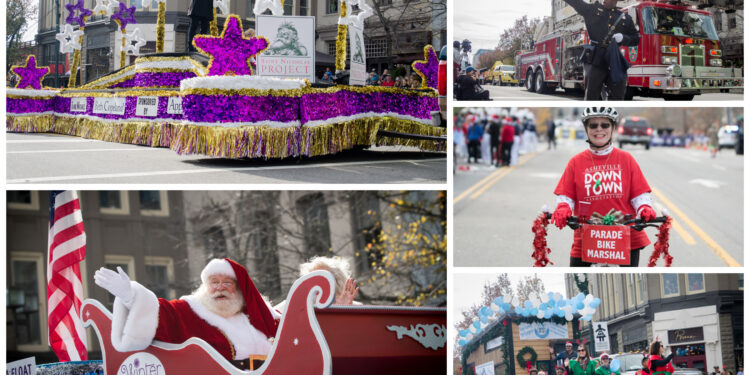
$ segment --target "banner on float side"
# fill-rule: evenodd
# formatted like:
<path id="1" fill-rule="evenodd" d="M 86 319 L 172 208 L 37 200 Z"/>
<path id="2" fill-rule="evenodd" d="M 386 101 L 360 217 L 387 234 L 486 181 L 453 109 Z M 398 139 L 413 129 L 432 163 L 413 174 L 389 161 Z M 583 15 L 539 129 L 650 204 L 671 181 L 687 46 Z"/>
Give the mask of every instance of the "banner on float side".
<path id="1" fill-rule="evenodd" d="M 608 331 L 607 322 L 593 322 L 592 326 L 594 331 L 595 352 L 610 352 L 610 345 Z"/>
<path id="2" fill-rule="evenodd" d="M 353 25 L 348 26 L 349 35 L 350 57 L 350 85 L 365 85 L 367 80 L 366 57 L 363 30 Z"/>
<path id="3" fill-rule="evenodd" d="M 257 61 L 257 75 L 262 76 L 271 76 L 283 78 L 292 78 L 307 79 L 313 83 L 315 79 L 315 17 L 309 16 L 256 16 L 256 35 L 267 37 L 270 47 L 256 57 Z"/>
<path id="4" fill-rule="evenodd" d="M 533 323 L 519 323 L 519 336 L 521 340 L 538 340 L 561 339 L 568 339 L 568 329 L 566 324 L 558 324 L 551 322 L 535 322 Z"/>

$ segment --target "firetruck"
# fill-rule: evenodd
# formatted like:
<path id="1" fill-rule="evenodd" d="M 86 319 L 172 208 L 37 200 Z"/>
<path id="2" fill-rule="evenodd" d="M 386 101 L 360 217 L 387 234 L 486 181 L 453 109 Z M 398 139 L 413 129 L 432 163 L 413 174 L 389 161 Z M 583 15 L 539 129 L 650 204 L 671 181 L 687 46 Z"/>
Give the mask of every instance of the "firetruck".
<path id="1" fill-rule="evenodd" d="M 682 3 L 678 0 L 660 0 L 656 1 L 640 1 L 622 9 L 632 17 L 640 36 L 639 46 L 621 46 L 620 50 L 631 65 L 628 71 L 628 84 L 626 99 L 631 100 L 633 96 L 662 97 L 666 100 L 692 100 L 695 95 L 711 92 L 722 92 L 743 87 L 743 69 L 723 67 L 721 46 L 710 13 Z M 540 37 L 529 51 L 519 51 L 516 56 L 516 75 L 519 79 L 519 84 L 532 92 L 546 93 L 561 88 L 568 92 L 582 91 L 584 87 L 584 68 L 579 59 L 585 44 L 591 42 L 582 26 L 576 30 L 557 30 Z"/>

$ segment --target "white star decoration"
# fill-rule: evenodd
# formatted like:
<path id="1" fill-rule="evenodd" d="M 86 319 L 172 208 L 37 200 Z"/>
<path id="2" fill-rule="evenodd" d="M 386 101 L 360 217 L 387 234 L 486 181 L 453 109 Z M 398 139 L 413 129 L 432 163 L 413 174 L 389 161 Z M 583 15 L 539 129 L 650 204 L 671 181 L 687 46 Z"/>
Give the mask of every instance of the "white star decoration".
<path id="1" fill-rule="evenodd" d="M 364 30 L 364 23 L 365 19 L 369 17 L 373 14 L 373 10 L 366 2 L 366 0 L 343 0 L 346 2 L 347 12 L 347 16 L 343 18 L 339 16 L 338 24 L 343 25 L 352 25 L 361 29 Z M 359 11 L 355 16 L 352 11 L 355 5 L 359 8 Z"/>
<path id="2" fill-rule="evenodd" d="M 228 15 L 229 13 L 228 7 L 226 3 L 226 0 L 213 0 L 213 5 L 214 7 L 219 9 L 220 16 L 221 15 Z"/>
<path id="3" fill-rule="evenodd" d="M 112 9 L 110 5 L 111 5 L 109 0 L 96 0 L 96 4 L 94 8 L 92 9 L 91 9 L 93 14 L 96 15 L 100 14 L 105 15 L 109 17 L 112 13 Z"/>
<path id="4" fill-rule="evenodd" d="M 296 347 L 299 343 L 299 342 L 298 338 L 295 338 L 293 342 L 293 343 Z"/>
<path id="5" fill-rule="evenodd" d="M 283 16 L 283 8 L 280 0 L 257 0 L 254 7 L 253 12 L 256 16 L 261 15 L 269 8 L 274 16 Z"/>
<path id="6" fill-rule="evenodd" d="M 140 55 L 139 49 L 145 45 L 147 41 L 143 37 L 141 32 L 139 28 L 135 28 L 131 33 L 125 35 L 126 43 L 125 47 L 127 55 Z M 135 42 L 135 44 L 132 43 Z"/>
<path id="7" fill-rule="evenodd" d="M 109 16 L 113 15 L 115 11 L 119 10 L 119 1 L 115 0 L 106 0 L 107 2 L 107 6 L 108 10 L 106 14 Z"/>
<path id="8" fill-rule="evenodd" d="M 81 45 L 79 42 L 79 37 L 85 33 L 81 30 L 74 30 L 70 24 L 61 25 L 61 33 L 56 34 L 55 38 L 60 42 L 60 53 L 70 53 L 81 49 Z"/>

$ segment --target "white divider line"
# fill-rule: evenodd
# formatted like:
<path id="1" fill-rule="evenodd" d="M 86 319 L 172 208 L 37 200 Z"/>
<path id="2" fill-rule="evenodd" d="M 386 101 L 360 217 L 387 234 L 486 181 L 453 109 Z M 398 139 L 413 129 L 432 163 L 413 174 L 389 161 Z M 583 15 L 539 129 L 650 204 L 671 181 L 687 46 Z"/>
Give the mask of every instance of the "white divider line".
<path id="1" fill-rule="evenodd" d="M 7 180 L 9 184 L 32 183 L 38 183 L 71 180 L 81 180 L 107 178 L 142 177 L 174 175 L 216 173 L 229 172 L 258 171 L 321 168 L 326 168 L 346 166 L 386 164 L 407 163 L 413 163 L 418 164 L 428 162 L 434 162 L 445 163 L 445 158 L 436 158 L 434 159 L 412 159 L 369 161 L 316 164 L 260 167 L 220 168 L 185 170 L 157 171 L 141 172 L 82 175 L 43 177 L 22 178 Z"/>
<path id="2" fill-rule="evenodd" d="M 83 152 L 91 152 L 112 151 L 116 152 L 125 151 L 148 151 L 155 150 L 152 148 L 131 148 L 127 149 L 78 149 L 52 150 L 48 150 L 26 151 L 7 151 L 6 154 L 25 154 L 48 153 L 60 153 Z"/>

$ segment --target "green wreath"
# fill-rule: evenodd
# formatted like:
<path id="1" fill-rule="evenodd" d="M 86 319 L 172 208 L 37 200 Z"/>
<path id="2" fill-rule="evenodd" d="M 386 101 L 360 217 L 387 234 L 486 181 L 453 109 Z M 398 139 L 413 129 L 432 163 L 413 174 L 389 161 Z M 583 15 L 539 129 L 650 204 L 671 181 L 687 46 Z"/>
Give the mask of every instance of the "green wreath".
<path id="1" fill-rule="evenodd" d="M 534 349 L 529 346 L 524 346 L 518 353 L 516 357 L 519 367 L 526 368 L 527 362 L 531 362 L 532 367 L 535 367 L 537 360 L 537 354 Z M 526 359 L 526 355 L 529 354 L 530 358 Z"/>

